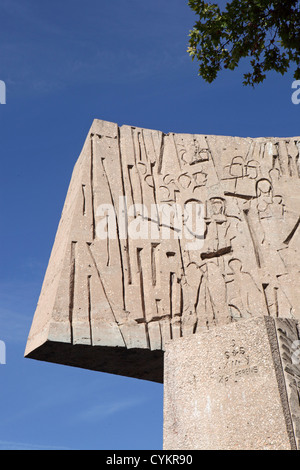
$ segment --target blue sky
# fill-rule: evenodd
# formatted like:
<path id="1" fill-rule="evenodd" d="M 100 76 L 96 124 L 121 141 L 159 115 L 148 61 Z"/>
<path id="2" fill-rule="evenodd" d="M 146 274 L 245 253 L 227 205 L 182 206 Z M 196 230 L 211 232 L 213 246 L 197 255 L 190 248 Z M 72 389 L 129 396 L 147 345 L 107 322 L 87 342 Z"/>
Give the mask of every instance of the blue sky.
<path id="1" fill-rule="evenodd" d="M 161 449 L 163 422 L 163 386 L 144 381 L 35 361 L 23 358 L 26 342 L 73 168 L 94 118 L 164 131 L 245 136 L 299 136 L 300 106 L 291 102 L 293 75 L 292 70 L 284 77 L 270 73 L 266 82 L 255 89 L 242 87 L 242 74 L 247 70 L 246 63 L 236 71 L 221 73 L 215 83 L 208 85 L 197 76 L 197 65 L 191 61 L 187 53 L 188 33 L 196 19 L 185 0 L 153 0 L 149 2 L 116 0 L 62 0 L 0 0 L 0 79 L 5 81 L 7 88 L 7 105 L 0 105 L 1 197 L 0 330 L 0 339 L 6 343 L 6 365 L 0 365 L 0 449 Z"/>

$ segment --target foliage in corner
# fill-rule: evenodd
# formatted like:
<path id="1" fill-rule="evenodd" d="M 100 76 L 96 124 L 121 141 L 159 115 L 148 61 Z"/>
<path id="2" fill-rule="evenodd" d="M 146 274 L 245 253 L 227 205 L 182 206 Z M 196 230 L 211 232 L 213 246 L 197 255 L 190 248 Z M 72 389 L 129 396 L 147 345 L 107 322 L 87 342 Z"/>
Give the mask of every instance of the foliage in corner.
<path id="1" fill-rule="evenodd" d="M 300 2 L 296 0 L 254 0 L 250 1 L 242 0 L 233 0 L 227 3 L 226 7 L 222 12 L 218 4 L 198 0 L 189 0 L 188 4 L 199 17 L 189 35 L 189 46 L 188 51 L 193 60 L 197 59 L 199 63 L 199 75 L 206 81 L 210 83 L 215 80 L 220 70 L 225 69 L 233 70 L 238 66 L 241 59 L 249 56 L 251 67 L 249 73 L 244 74 L 243 84 L 255 86 L 266 78 L 266 72 L 273 70 L 282 74 L 286 73 L 292 64 L 297 66 L 293 77 L 300 80 Z"/>

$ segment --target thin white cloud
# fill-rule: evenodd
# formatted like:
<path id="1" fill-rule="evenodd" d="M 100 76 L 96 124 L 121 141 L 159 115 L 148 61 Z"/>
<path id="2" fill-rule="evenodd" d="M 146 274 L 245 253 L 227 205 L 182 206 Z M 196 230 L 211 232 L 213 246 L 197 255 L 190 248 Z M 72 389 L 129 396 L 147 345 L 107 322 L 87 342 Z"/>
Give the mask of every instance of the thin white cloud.
<path id="1" fill-rule="evenodd" d="M 65 447 L 36 444 L 19 442 L 9 441 L 0 440 L 0 450 L 72 450 Z"/>
<path id="2" fill-rule="evenodd" d="M 145 397 L 141 398 L 135 398 L 117 401 L 109 403 L 103 403 L 86 409 L 79 413 L 74 419 L 77 421 L 84 421 L 89 422 L 98 421 L 104 419 L 113 415 L 121 413 L 122 411 L 126 411 L 132 408 L 135 408 L 143 404 L 147 401 Z"/>

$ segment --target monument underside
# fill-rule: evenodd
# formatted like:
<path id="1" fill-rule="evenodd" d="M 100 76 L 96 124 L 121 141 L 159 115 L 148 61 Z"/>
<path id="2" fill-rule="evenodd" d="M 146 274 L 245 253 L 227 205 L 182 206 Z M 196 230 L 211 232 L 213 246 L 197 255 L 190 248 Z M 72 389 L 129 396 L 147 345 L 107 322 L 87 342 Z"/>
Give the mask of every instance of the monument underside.
<path id="1" fill-rule="evenodd" d="M 300 138 L 245 138 L 205 135 L 171 134 L 95 120 L 74 169 L 70 185 L 28 340 L 25 355 L 31 358 L 161 382 L 163 378 L 163 355 L 166 341 L 204 332 L 212 328 L 255 317 L 299 319 L 299 226 Z M 201 210 L 201 223 L 195 228 L 188 219 L 195 207 Z"/>

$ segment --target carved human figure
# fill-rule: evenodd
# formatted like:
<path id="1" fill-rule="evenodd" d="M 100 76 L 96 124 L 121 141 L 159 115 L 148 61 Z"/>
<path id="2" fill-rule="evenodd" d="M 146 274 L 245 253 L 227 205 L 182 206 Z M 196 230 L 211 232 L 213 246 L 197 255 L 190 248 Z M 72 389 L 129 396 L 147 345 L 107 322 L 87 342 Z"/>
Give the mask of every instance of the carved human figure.
<path id="1" fill-rule="evenodd" d="M 184 251 L 184 258 L 188 260 L 188 262 L 195 261 L 196 263 L 199 259 L 199 251 L 203 248 L 204 242 L 205 223 L 204 220 L 204 205 L 199 199 L 190 198 L 184 202 L 183 219 L 183 223 L 182 240 L 181 244 Z"/>
<path id="2" fill-rule="evenodd" d="M 182 282 L 183 296 L 183 304 L 182 325 L 183 335 L 194 333 L 197 322 L 196 310 L 197 304 L 199 284 L 201 283 L 201 276 L 198 265 L 192 261 L 186 266 Z"/>
<path id="3" fill-rule="evenodd" d="M 285 273 L 285 268 L 279 255 L 278 250 L 282 249 L 285 236 L 286 227 L 285 214 L 285 210 L 282 197 L 277 195 L 274 197 L 272 183 L 267 179 L 262 179 L 257 182 L 256 193 L 256 198 L 250 203 L 250 215 L 255 226 L 257 239 L 261 245 L 262 259 L 262 266 L 269 272 L 273 272 L 275 267 L 276 274 L 280 275 Z"/>
<path id="4" fill-rule="evenodd" d="M 236 235 L 238 219 L 234 217 L 226 215 L 225 200 L 220 197 L 214 197 L 209 200 L 209 209 L 210 215 L 206 220 L 207 229 L 204 248 L 201 255 L 202 259 L 210 258 L 228 253 L 232 250 L 232 241 Z"/>
<path id="5" fill-rule="evenodd" d="M 200 301 L 197 310 L 197 316 L 201 323 L 202 322 L 201 318 L 203 317 L 207 319 L 208 323 L 219 324 L 219 325 L 229 323 L 231 320 L 231 315 L 229 311 L 227 300 L 227 292 L 225 280 L 222 269 L 217 262 L 209 261 L 201 266 L 202 281 L 204 290 L 200 288 L 199 295 Z M 205 303 L 205 310 L 202 312 L 203 300 Z"/>
<path id="6" fill-rule="evenodd" d="M 238 258 L 233 258 L 227 263 L 231 271 L 228 276 L 228 282 L 227 286 L 228 294 L 228 302 L 230 307 L 233 307 L 233 318 L 238 311 L 238 317 L 245 318 L 253 316 L 259 316 L 267 314 L 266 306 L 264 302 L 263 293 L 256 283 L 251 275 L 243 270 L 242 262 Z"/>
<path id="7" fill-rule="evenodd" d="M 286 267 L 279 252 L 284 246 L 284 242 L 286 230 L 285 210 L 281 196 L 274 196 L 271 182 L 268 179 L 264 178 L 258 181 L 256 187 L 256 197 L 250 202 L 246 211 L 249 228 L 252 234 L 252 239 L 257 257 L 258 266 L 260 269 L 261 283 L 264 287 L 269 313 L 273 316 L 278 316 L 278 291 L 282 289 L 277 279 L 286 273 Z"/>
<path id="8" fill-rule="evenodd" d="M 198 329 L 203 327 L 207 328 L 216 325 L 228 324 L 231 320 L 231 315 L 228 307 L 227 296 L 227 292 L 225 280 L 222 269 L 216 261 L 208 261 L 199 266 L 193 262 L 188 265 L 185 274 L 185 279 L 183 287 L 184 297 L 183 322 L 183 330 L 184 336 L 188 332 L 194 332 Z"/>

